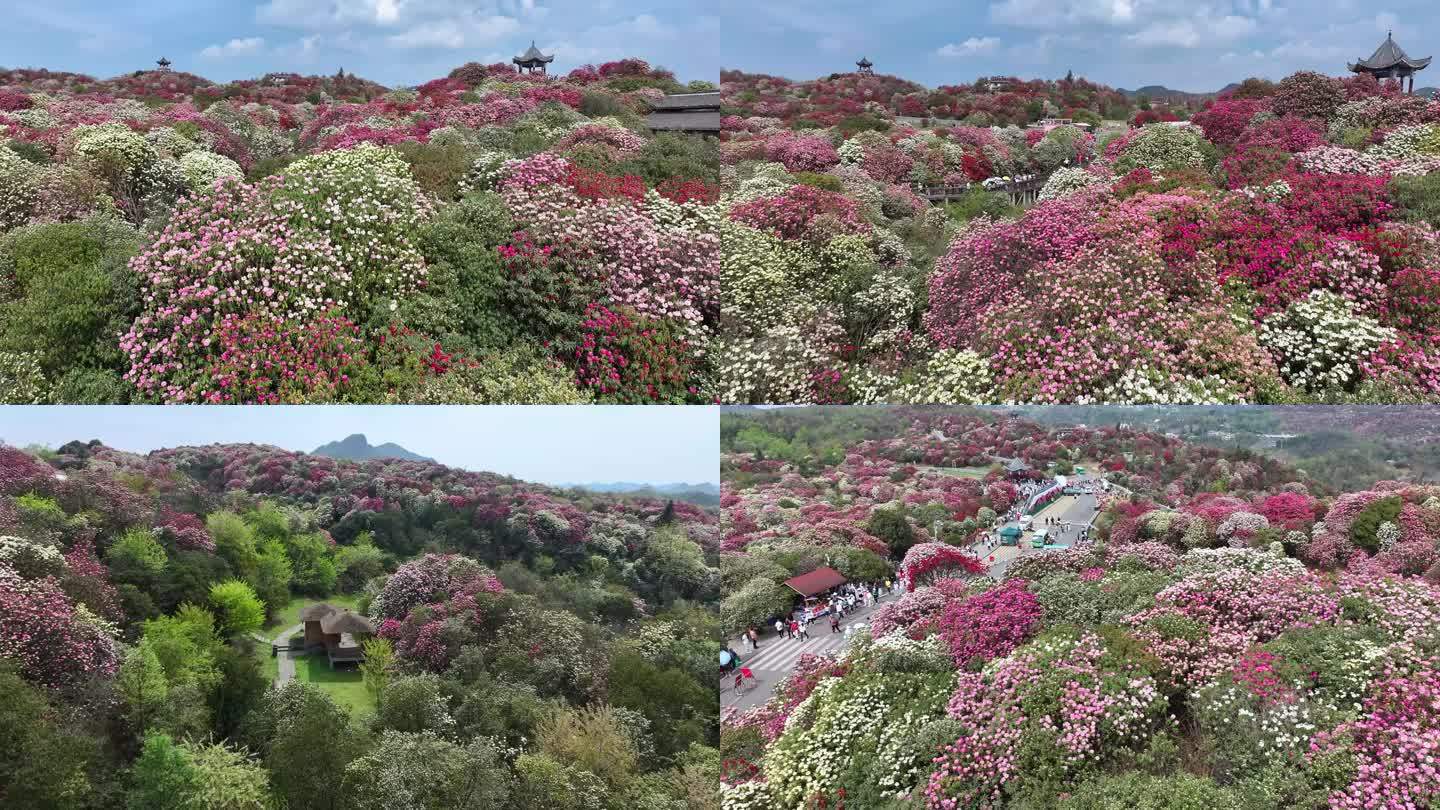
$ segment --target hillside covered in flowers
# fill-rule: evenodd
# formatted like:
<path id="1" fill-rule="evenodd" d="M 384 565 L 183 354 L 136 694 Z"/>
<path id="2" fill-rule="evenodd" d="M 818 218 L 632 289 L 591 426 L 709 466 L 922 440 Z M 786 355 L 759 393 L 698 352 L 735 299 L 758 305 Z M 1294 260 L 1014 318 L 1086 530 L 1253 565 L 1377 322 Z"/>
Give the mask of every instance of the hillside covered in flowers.
<path id="1" fill-rule="evenodd" d="M 310 77 L 282 73 L 218 86 L 189 73 L 152 71 L 105 80 L 41 70 L 0 70 L 0 395 L 9 403 L 299 403 L 688 402 L 714 398 L 709 345 L 719 318 L 719 191 L 714 138 L 650 131 L 645 116 L 666 93 L 713 89 L 709 81 L 686 84 L 636 58 L 551 75 L 517 74 L 512 66 L 469 64 L 413 89 L 388 89 L 353 76 Z"/>
<path id="2" fill-rule="evenodd" d="M 895 99 L 915 90 L 889 77 L 840 77 L 797 85 L 763 76 L 727 73 L 722 87 L 729 105 L 721 144 L 724 226 L 721 341 L 716 351 L 724 402 L 1165 403 L 1429 402 L 1440 398 L 1439 288 L 1440 102 L 1399 93 L 1393 84 L 1299 72 L 1275 84 L 1254 79 L 1231 88 L 1188 117 L 1140 115 L 1083 129 L 1080 102 L 1104 105 L 1104 93 L 1078 84 L 1074 101 L 1050 105 L 1075 120 L 1027 126 L 1037 111 L 979 118 L 966 106 L 960 124 L 913 126 L 896 118 Z M 1003 188 L 1026 177 L 1044 185 L 1033 208 L 1017 209 Z M 944 206 L 929 204 L 916 186 L 968 187 Z M 996 104 L 1003 95 L 980 93 L 975 103 Z"/>
<path id="3" fill-rule="evenodd" d="M 714 610 L 717 515 L 689 504 L 564 491 L 426 462 L 383 460 L 348 462 L 254 445 L 183 446 L 138 457 L 91 441 L 36 453 L 0 446 L 0 751 L 0 805 L 17 808 L 225 807 L 237 810 L 370 808 L 546 810 L 565 807 L 694 810 L 717 807 L 718 729 L 712 674 L 718 647 Z M 296 622 L 292 601 L 350 604 L 378 630 L 365 644 L 366 712 L 341 704 L 320 678 L 276 681 L 270 645 L 253 640 L 260 627 Z"/>
<path id="4" fill-rule="evenodd" d="M 1440 487 L 1384 480 L 1359 491 L 1334 492 L 1273 459 L 1243 451 L 1212 449 L 1128 427 L 1055 427 L 992 413 L 903 409 L 849 413 L 816 408 L 809 413 L 726 415 L 722 552 L 726 619 L 763 606 L 767 584 L 806 566 L 834 565 L 853 579 L 900 578 L 908 591 L 877 609 L 852 644 L 837 657 L 804 656 L 768 702 L 744 712 L 722 710 L 723 806 L 729 810 L 854 806 L 870 808 L 1116 807 L 1223 808 L 1401 808 L 1433 806 L 1440 792 L 1431 764 L 1440 730 L 1436 628 L 1440 618 Z M 1068 548 L 1023 554 L 996 579 L 961 548 L 1013 501 L 1014 482 L 997 467 L 977 477 L 956 475 L 956 468 L 986 469 L 995 459 L 1017 457 L 1036 468 L 1099 464 L 1115 488 L 1103 496 L 1090 539 Z"/>

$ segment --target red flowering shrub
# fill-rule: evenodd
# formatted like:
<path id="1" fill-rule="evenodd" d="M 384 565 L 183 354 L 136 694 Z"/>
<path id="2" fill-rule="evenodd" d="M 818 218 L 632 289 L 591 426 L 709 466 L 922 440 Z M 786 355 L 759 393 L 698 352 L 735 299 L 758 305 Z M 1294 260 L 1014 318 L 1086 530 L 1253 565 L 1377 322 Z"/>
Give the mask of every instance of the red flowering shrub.
<path id="1" fill-rule="evenodd" d="M 695 360 L 688 339 L 672 322 L 644 317 L 627 308 L 612 309 L 593 303 L 586 309 L 579 346 L 573 351 L 578 386 L 592 391 L 603 401 L 631 404 L 644 403 L 664 403 L 681 404 L 691 400 L 697 391 L 687 385 Z"/>
<path id="2" fill-rule="evenodd" d="M 705 205 L 714 204 L 719 198 L 721 189 L 707 185 L 704 181 L 697 179 L 686 179 L 678 177 L 673 177 L 665 180 L 656 189 L 661 196 L 678 204 L 693 202 Z"/>
<path id="3" fill-rule="evenodd" d="M 624 198 L 638 202 L 644 199 L 646 188 L 644 181 L 639 177 L 627 174 L 622 177 L 613 177 L 603 172 L 572 165 L 564 179 L 564 183 L 572 188 L 583 199 L 591 200 Z"/>
<path id="4" fill-rule="evenodd" d="M 1267 108 L 1267 103 L 1261 99 L 1247 98 L 1223 98 L 1215 101 L 1206 108 L 1192 117 L 1192 122 L 1201 127 L 1207 139 L 1218 146 L 1229 146 L 1234 144 L 1246 130 L 1255 114 Z"/>

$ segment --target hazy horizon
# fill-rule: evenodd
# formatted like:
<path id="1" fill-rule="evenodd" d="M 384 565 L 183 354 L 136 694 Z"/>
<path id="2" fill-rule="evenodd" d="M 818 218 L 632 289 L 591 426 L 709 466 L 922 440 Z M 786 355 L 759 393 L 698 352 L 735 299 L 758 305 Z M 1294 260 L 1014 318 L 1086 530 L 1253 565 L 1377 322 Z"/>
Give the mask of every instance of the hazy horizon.
<path id="1" fill-rule="evenodd" d="M 673 71 L 681 81 L 717 79 L 720 59 L 719 17 L 699 0 L 598 0 L 485 0 L 463 3 L 447 0 L 144 0 L 118 4 L 81 0 L 57 0 L 44 4 L 16 4 L 7 9 L 7 26 L 0 30 L 0 67 L 37 68 L 83 73 L 102 79 L 151 68 L 164 55 L 177 69 L 219 82 L 260 77 L 271 72 L 331 75 L 339 69 L 390 86 L 417 85 L 442 76 L 465 62 L 506 63 L 534 43 L 555 58 L 551 71 L 562 75 L 583 64 L 638 57 Z"/>
<path id="2" fill-rule="evenodd" d="M 545 484 L 627 482 L 657 485 L 673 483 L 718 483 L 718 411 L 708 406 L 350 406 L 9 406 L 0 415 L 0 441 L 15 446 L 41 445 L 54 448 L 73 440 L 100 440 L 109 447 L 143 454 L 160 448 L 228 443 L 256 443 L 309 453 L 322 445 L 361 432 L 371 445 L 393 443 L 449 466 L 509 475 L 528 481 Z"/>
<path id="3" fill-rule="evenodd" d="M 1411 57 L 1422 58 L 1440 50 L 1440 6 L 1417 0 L 1392 0 L 1379 5 L 1315 0 L 982 0 L 903 0 L 880 4 L 848 0 L 797 0 L 783 4 L 744 0 L 732 0 L 721 15 L 725 38 L 721 67 L 803 80 L 854 70 L 854 61 L 867 56 L 877 73 L 894 75 L 931 87 L 972 83 L 985 74 L 1057 80 L 1073 69 L 1074 75 L 1119 89 L 1161 84 L 1177 91 L 1210 92 L 1252 76 L 1276 80 L 1301 69 L 1346 76 L 1348 62 L 1369 57 L 1390 31 Z M 1422 71 L 1416 78 L 1416 87 L 1440 84 L 1440 77 Z"/>

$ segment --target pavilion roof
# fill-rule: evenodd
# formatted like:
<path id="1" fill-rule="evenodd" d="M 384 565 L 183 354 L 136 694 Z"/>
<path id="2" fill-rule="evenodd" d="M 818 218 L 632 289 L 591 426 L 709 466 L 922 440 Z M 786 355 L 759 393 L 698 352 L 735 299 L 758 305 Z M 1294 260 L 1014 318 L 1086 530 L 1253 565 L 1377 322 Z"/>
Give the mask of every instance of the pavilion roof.
<path id="1" fill-rule="evenodd" d="M 300 618 L 302 622 L 315 621 L 319 621 L 335 612 L 339 609 L 327 603 L 317 603 L 303 608 L 300 613 Z"/>
<path id="2" fill-rule="evenodd" d="M 512 61 L 516 63 L 531 62 L 541 62 L 548 63 L 553 62 L 555 56 L 542 54 L 536 46 L 533 40 L 531 46 L 520 56 L 514 57 Z"/>
<path id="3" fill-rule="evenodd" d="M 371 635 L 375 634 L 375 628 L 368 618 L 349 610 L 335 612 L 321 619 L 321 630 L 327 634 L 346 634 L 359 635 L 364 634 Z"/>
<path id="4" fill-rule="evenodd" d="M 874 65 L 868 58 L 862 56 L 861 60 L 856 63 L 858 66 L 869 67 Z"/>
<path id="5" fill-rule="evenodd" d="M 1387 34 L 1387 38 L 1369 58 L 1349 65 L 1349 69 L 1354 72 L 1381 71 L 1403 66 L 1413 70 L 1420 70 L 1429 65 L 1432 57 L 1417 59 L 1410 58 L 1393 38 L 1393 34 Z"/>

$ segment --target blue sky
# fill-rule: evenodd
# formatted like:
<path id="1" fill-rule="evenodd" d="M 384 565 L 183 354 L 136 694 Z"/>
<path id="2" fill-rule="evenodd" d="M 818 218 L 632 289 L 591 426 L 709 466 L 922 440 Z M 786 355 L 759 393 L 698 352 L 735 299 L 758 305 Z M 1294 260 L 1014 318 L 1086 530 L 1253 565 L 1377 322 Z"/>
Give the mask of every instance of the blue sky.
<path id="1" fill-rule="evenodd" d="M 98 439 L 111 447 L 141 453 L 163 447 L 250 442 L 306 452 L 354 433 L 364 433 L 372 445 L 391 442 L 451 466 L 509 474 L 527 481 L 556 484 L 574 482 L 719 483 L 718 408 L 702 406 L 565 406 L 481 407 L 314 406 L 298 407 L 116 406 L 52 407 L 12 406 L 0 409 L 0 441 L 13 446 L 41 445 L 56 447 L 68 441 Z"/>
<path id="2" fill-rule="evenodd" d="M 566 72 L 577 65 L 637 56 L 674 71 L 680 80 L 717 79 L 720 66 L 719 20 L 713 4 L 697 0 L 305 0 L 124 0 L 115 3 L 96 0 L 25 0 L 7 4 L 0 33 L 0 65 L 74 71 L 105 78 L 150 66 L 163 54 L 181 69 L 218 81 L 257 77 L 272 71 L 331 74 L 339 68 L 390 86 L 422 84 L 467 61 L 506 62 L 535 42 L 557 58 L 551 69 Z"/>
<path id="3" fill-rule="evenodd" d="M 882 71 L 931 86 L 969 82 L 982 75 L 1017 75 L 1024 78 L 1059 78 L 1072 68 L 1077 76 L 1128 89 L 1155 83 L 1182 90 L 1211 91 L 1253 75 L 1279 79 L 1301 68 L 1342 75 L 1348 61 L 1369 56 L 1393 27 L 1397 41 L 1413 57 L 1440 55 L 1440 4 L 1430 0 L 1200 0 L 841 0 L 729 0 L 720 15 L 725 38 L 722 66 L 804 80 L 847 70 L 864 54 Z M 1416 86 L 1440 84 L 1437 68 L 1417 76 Z"/>

